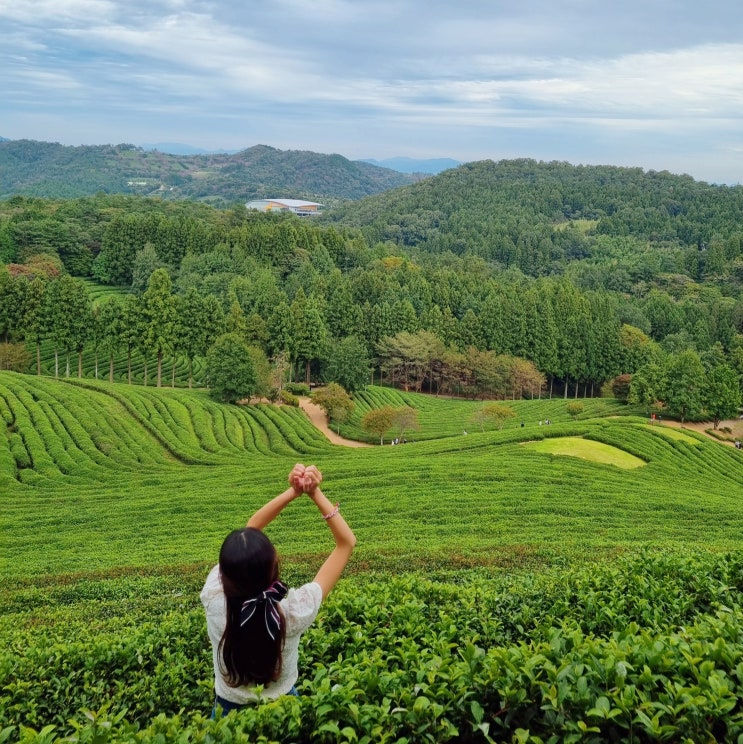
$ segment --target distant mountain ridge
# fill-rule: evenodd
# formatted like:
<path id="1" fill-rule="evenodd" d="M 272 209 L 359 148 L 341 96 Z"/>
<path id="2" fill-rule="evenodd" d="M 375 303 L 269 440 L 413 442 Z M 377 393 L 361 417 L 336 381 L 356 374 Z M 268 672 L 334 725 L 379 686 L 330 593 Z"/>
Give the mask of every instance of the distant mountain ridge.
<path id="1" fill-rule="evenodd" d="M 172 155 L 158 150 L 148 151 L 131 144 L 83 146 L 76 147 L 30 140 L 0 141 L 0 198 L 22 195 L 56 198 L 74 198 L 103 192 L 154 195 L 167 199 L 194 199 L 216 204 L 226 204 L 260 198 L 280 196 L 318 201 L 327 204 L 346 199 L 356 199 L 412 183 L 415 177 L 359 161 L 351 161 L 338 154 L 326 155 L 308 151 L 282 150 L 263 145 L 257 145 L 233 154 Z"/>

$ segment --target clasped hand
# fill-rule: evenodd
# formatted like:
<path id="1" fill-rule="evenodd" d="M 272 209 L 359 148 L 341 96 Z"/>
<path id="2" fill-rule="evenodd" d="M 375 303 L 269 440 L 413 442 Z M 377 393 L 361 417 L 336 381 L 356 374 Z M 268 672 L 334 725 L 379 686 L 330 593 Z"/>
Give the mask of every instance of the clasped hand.
<path id="1" fill-rule="evenodd" d="M 290 486 L 294 489 L 297 496 L 301 495 L 302 493 L 310 495 L 319 486 L 322 481 L 322 474 L 315 465 L 305 466 L 301 464 L 296 464 L 290 473 L 288 478 Z"/>

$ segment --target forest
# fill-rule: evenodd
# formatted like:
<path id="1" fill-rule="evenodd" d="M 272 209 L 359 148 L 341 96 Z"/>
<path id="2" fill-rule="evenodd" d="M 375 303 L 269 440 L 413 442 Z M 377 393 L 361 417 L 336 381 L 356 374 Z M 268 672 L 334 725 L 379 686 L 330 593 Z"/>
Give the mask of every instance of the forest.
<path id="1" fill-rule="evenodd" d="M 187 199 L 212 203 L 223 206 L 239 201 L 272 196 L 288 191 L 296 197 L 322 202 L 355 199 L 412 182 L 413 177 L 361 161 L 351 161 L 339 155 L 328 155 L 305 151 L 281 150 L 259 144 L 234 154 L 174 155 L 156 151 L 147 151 L 130 144 L 86 146 L 75 147 L 29 140 L 0 140 L 0 198 L 22 195 L 50 198 L 75 198 L 100 193 L 149 195 L 169 200 Z"/>
<path id="2" fill-rule="evenodd" d="M 0 331 L 7 341 L 23 342 L 38 358 L 19 362 L 38 373 L 41 346 L 52 344 L 55 357 L 78 354 L 78 374 L 82 374 L 82 354 L 93 348 L 112 364 L 135 354 L 150 360 L 159 385 L 165 361 L 187 358 L 189 371 L 222 333 L 234 333 L 272 365 L 279 361 L 294 380 L 339 382 L 351 392 L 376 379 L 408 390 L 497 398 L 612 395 L 651 407 L 659 403 L 679 418 L 728 418 L 738 413 L 743 371 L 743 188 L 711 186 L 684 176 L 615 167 L 586 167 L 521 160 L 468 164 L 413 184 L 338 206 L 316 221 L 260 214 L 238 205 L 223 209 L 199 203 L 120 195 L 57 200 L 17 196 L 0 203 L 0 255 L 3 261 Z M 91 302 L 84 280 L 118 289 L 104 300 Z"/>

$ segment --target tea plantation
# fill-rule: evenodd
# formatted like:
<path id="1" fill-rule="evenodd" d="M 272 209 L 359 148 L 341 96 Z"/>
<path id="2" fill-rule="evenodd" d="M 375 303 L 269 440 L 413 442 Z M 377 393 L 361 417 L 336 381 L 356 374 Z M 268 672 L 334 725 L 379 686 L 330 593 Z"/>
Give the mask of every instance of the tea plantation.
<path id="1" fill-rule="evenodd" d="M 2 502 L 0 618 L 0 742 L 384 742 L 743 741 L 743 455 L 696 433 L 653 426 L 613 401 L 587 401 L 578 421 L 567 416 L 564 400 L 519 401 L 508 429 L 481 432 L 468 423 L 477 404 L 370 389 L 360 399 L 348 436 L 366 408 L 384 404 L 416 406 L 421 427 L 404 446 L 351 449 L 332 446 L 295 407 L 217 405 L 203 391 L 171 390 L 0 373 L 0 491 Z M 211 722 L 211 656 L 197 593 L 227 531 L 243 524 L 255 508 L 284 487 L 286 473 L 296 461 L 320 465 L 329 499 L 338 501 L 359 542 L 347 574 L 303 639 L 299 698 L 281 698 Z M 312 504 L 299 500 L 268 529 L 282 556 L 283 574 L 290 584 L 310 579 L 333 543 Z"/>

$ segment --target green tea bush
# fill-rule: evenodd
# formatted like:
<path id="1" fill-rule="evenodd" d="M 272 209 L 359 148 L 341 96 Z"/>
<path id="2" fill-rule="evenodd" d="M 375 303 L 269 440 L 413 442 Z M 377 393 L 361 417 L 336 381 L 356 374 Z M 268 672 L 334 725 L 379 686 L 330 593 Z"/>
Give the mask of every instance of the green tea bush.
<path id="1" fill-rule="evenodd" d="M 289 393 L 296 396 L 310 396 L 311 392 L 310 386 L 305 383 L 291 382 L 285 384 L 283 389 Z"/>
<path id="2" fill-rule="evenodd" d="M 599 742 L 734 741 L 743 734 L 743 712 L 738 702 L 743 690 L 743 606 L 743 555 L 737 554 L 685 556 L 645 553 L 606 565 L 537 574 L 495 576 L 481 569 L 436 582 L 419 575 L 367 578 L 341 583 L 302 640 L 300 697 L 256 705 L 212 723 L 206 719 L 212 704 L 211 660 L 203 616 L 195 598 L 175 612 L 160 613 L 156 622 L 148 621 L 145 604 L 131 610 L 129 627 L 109 618 L 97 630 L 80 621 L 67 624 L 67 636 L 17 622 L 3 628 L 4 649 L 0 654 L 0 726 L 7 741 L 50 741 L 71 735 L 76 741 L 211 741 L 222 736 L 239 741 L 375 742 L 578 741 Z M 133 597 L 138 585 L 122 579 L 120 598 Z M 107 595 L 114 600 L 117 582 L 108 582 Z M 89 597 L 94 583 L 79 586 Z M 158 591 L 154 582 L 144 594 Z"/>
<path id="3" fill-rule="evenodd" d="M 280 392 L 279 400 L 283 403 L 290 406 L 297 407 L 299 406 L 299 398 L 290 391 L 285 389 Z"/>

